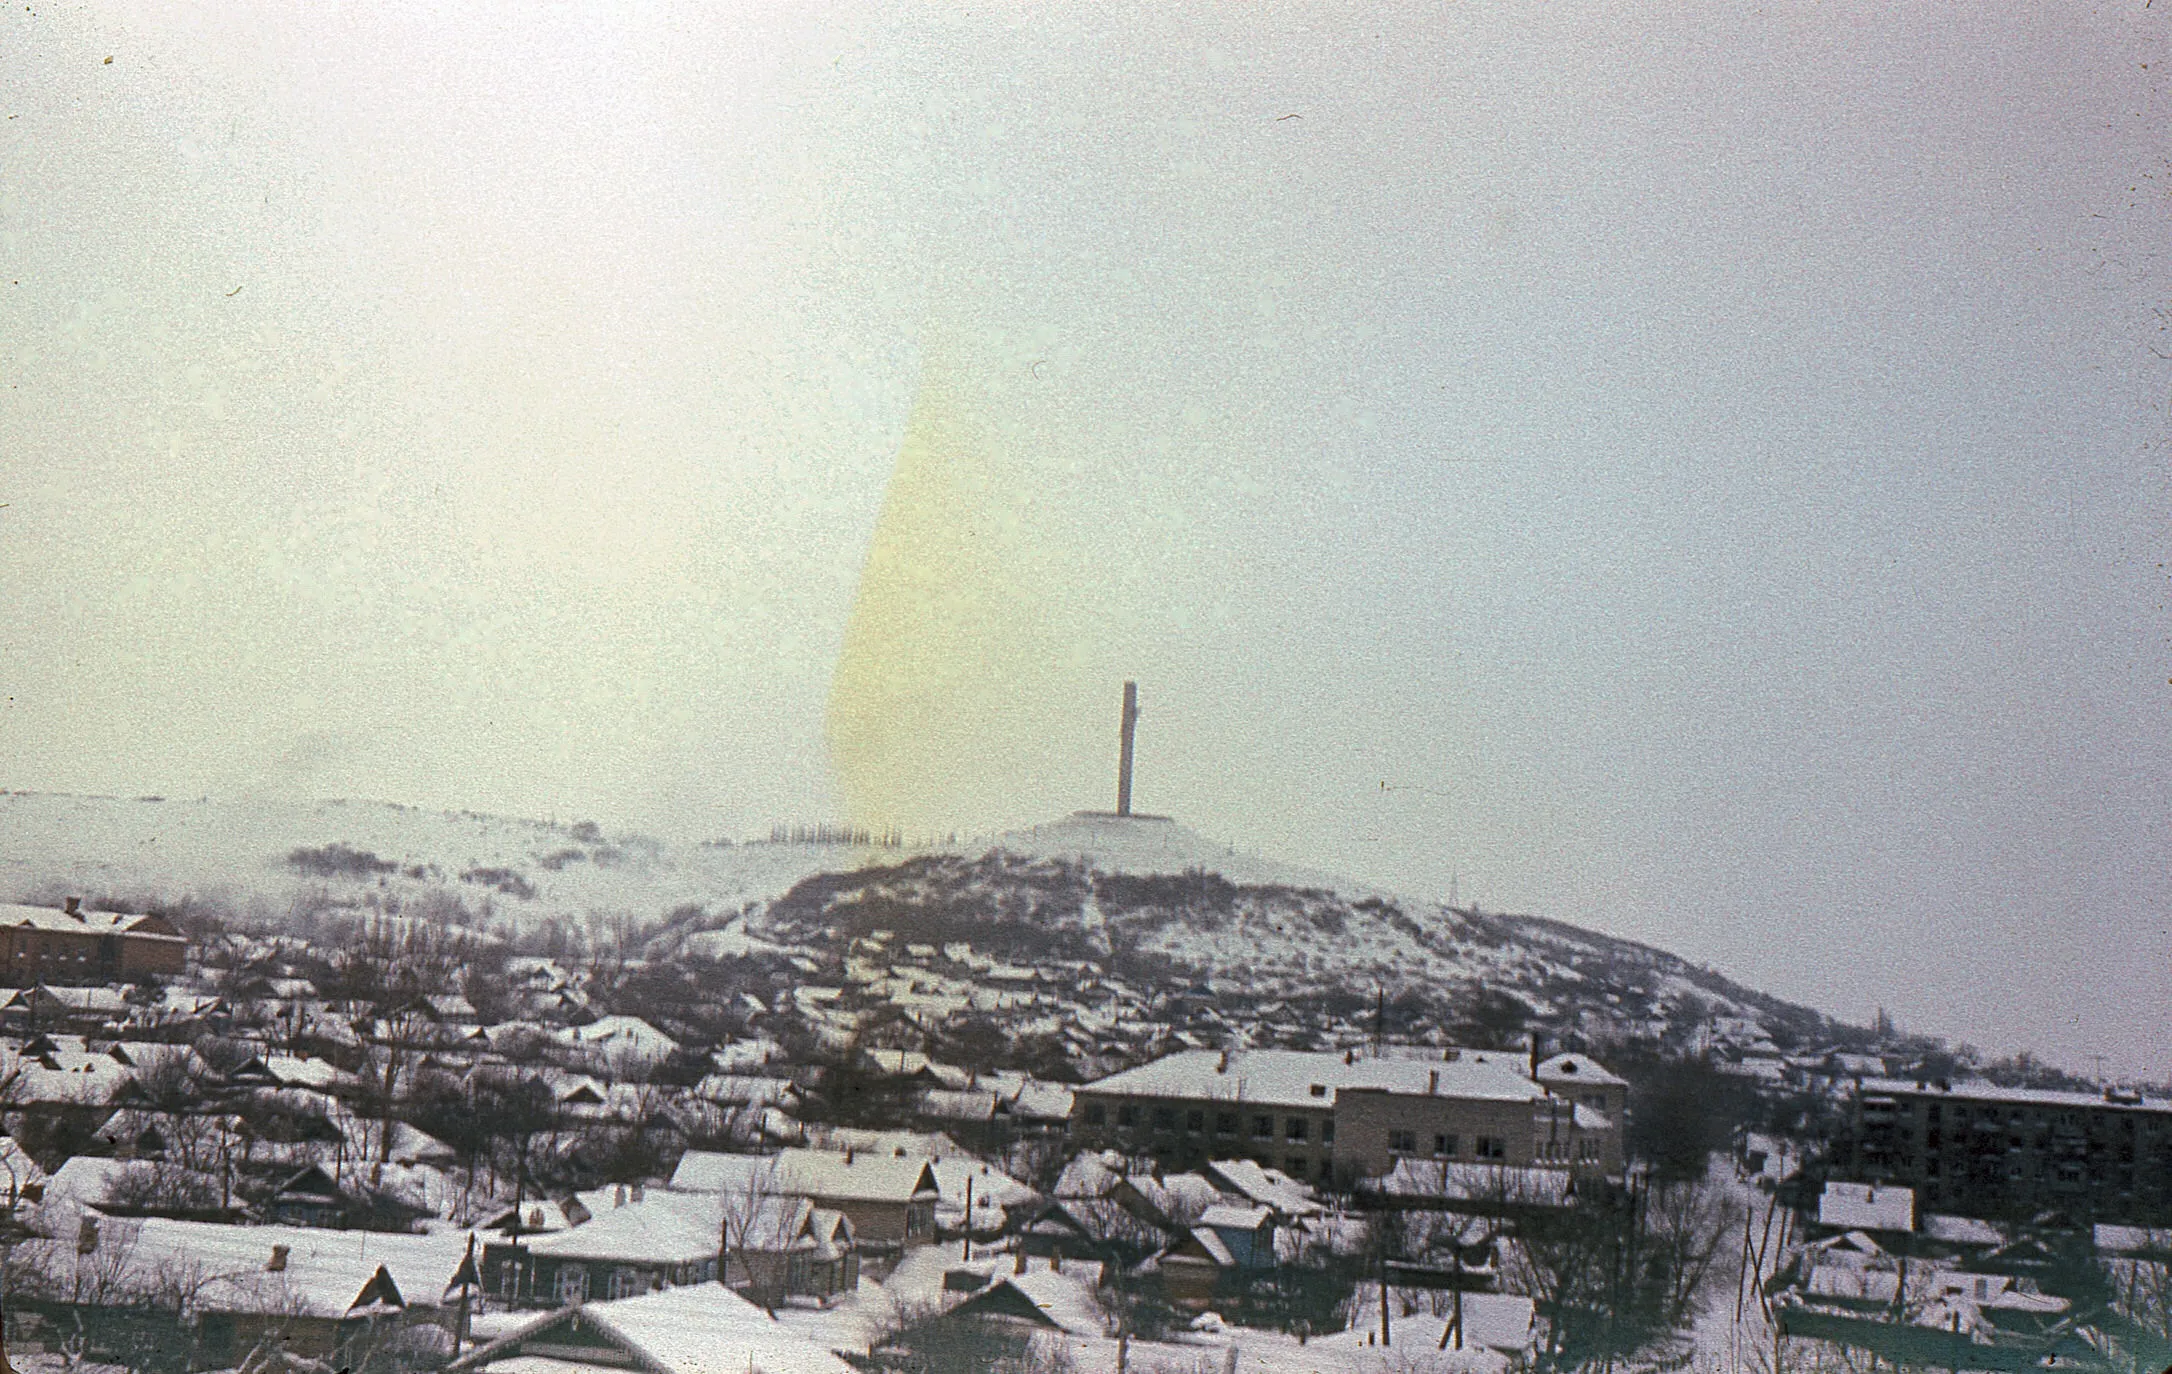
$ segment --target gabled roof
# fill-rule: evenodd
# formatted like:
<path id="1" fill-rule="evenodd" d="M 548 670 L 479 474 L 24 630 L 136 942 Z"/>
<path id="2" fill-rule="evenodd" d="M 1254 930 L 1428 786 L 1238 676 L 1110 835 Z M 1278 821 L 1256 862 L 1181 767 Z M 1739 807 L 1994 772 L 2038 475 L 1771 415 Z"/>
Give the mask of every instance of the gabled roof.
<path id="1" fill-rule="evenodd" d="M 1073 1335 L 1098 1336 L 1105 1332 L 1082 1282 L 1069 1275 L 1043 1270 L 1002 1277 L 952 1308 L 949 1316 L 1008 1318 Z"/>
<path id="2" fill-rule="evenodd" d="M 400 1305 L 433 1304 L 459 1266 L 466 1248 L 466 1233 L 419 1235 L 327 1230 L 287 1225 L 240 1225 L 152 1218 L 138 1221 L 100 1220 L 100 1244 L 125 1257 L 127 1275 L 150 1280 L 168 1269 L 210 1275 L 196 1299 L 201 1310 L 217 1312 L 290 1313 L 338 1318 L 363 1315 L 363 1307 L 400 1298 Z M 72 1261 L 75 1236 L 53 1241 L 24 1243 L 64 1248 Z"/>
<path id="3" fill-rule="evenodd" d="M 454 1371 L 481 1369 L 503 1362 L 534 1359 L 528 1348 L 556 1362 L 584 1346 L 608 1353 L 603 1363 L 631 1366 L 651 1374 L 856 1374 L 852 1364 L 787 1328 L 730 1289 L 714 1283 L 666 1289 L 630 1299 L 586 1303 L 547 1314 L 467 1354 L 448 1367 Z"/>
<path id="4" fill-rule="evenodd" d="M 0 905 L 0 926 L 82 935 L 123 934 L 185 944 L 185 939 L 167 919 L 155 914 L 132 914 L 79 909 L 72 913 L 63 909 L 7 903 Z"/>
<path id="5" fill-rule="evenodd" d="M 1312 1196 L 1310 1188 L 1278 1170 L 1268 1168 L 1248 1159 L 1211 1161 L 1204 1169 L 1205 1176 L 1219 1188 L 1257 1204 L 1269 1207 L 1284 1217 L 1297 1217 L 1324 1213 L 1327 1209 Z"/>
<path id="6" fill-rule="evenodd" d="M 285 1180 L 272 1196 L 274 1201 L 293 1199 L 336 1205 L 343 1201 L 343 1193 L 334 1179 L 320 1166 L 312 1164 L 300 1170 Z"/>
<path id="7" fill-rule="evenodd" d="M 924 1157 L 869 1154 L 794 1148 L 770 1157 L 689 1151 L 681 1159 L 670 1184 L 673 1190 L 696 1192 L 733 1192 L 753 1186 L 766 1190 L 834 1202 L 934 1202 L 941 1192 L 930 1162 Z"/>
<path id="8" fill-rule="evenodd" d="M 1163 1257 L 1163 1261 L 1204 1258 L 1219 1268 L 1236 1268 L 1237 1261 L 1226 1240 L 1211 1227 L 1202 1225 L 1192 1227 L 1178 1243 Z"/>
<path id="9" fill-rule="evenodd" d="M 563 1257 L 668 1264 L 689 1263 L 717 1257 L 722 1250 L 723 1212 L 721 1195 L 650 1190 L 639 1200 L 620 1206 L 598 1206 L 587 1223 L 541 1236 L 526 1243 L 533 1253 Z"/>

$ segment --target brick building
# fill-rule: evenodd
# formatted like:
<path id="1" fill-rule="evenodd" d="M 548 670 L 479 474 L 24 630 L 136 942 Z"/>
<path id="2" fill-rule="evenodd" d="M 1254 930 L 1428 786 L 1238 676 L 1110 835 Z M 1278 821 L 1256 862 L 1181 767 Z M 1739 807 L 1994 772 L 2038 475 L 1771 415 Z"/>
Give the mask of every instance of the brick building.
<path id="1" fill-rule="evenodd" d="M 1449 1048 L 1388 1057 L 1289 1051 L 1183 1052 L 1076 1089 L 1071 1124 L 1076 1144 L 1153 1157 L 1168 1168 L 1195 1168 L 1208 1159 L 1245 1157 L 1298 1178 L 1341 1185 L 1387 1173 L 1402 1159 L 1500 1163 L 1618 1173 L 1622 1166 L 1620 1117 L 1547 1087 L 1524 1056 L 1509 1052 Z M 1595 1094 L 1620 1093 L 1620 1081 L 1585 1059 L 1571 1079 Z"/>
<path id="2" fill-rule="evenodd" d="M 1850 1103 L 1850 1130 L 1840 1152 L 1855 1179 L 1913 1187 L 1926 1210 L 1989 1219 L 2025 1218 L 2047 1211 L 2061 1212 L 2078 1222 L 2172 1225 L 2172 1100 L 2110 1090 L 2098 1094 L 2006 1088 L 1983 1082 L 1928 1083 L 1866 1077 L 1857 1085 Z"/>
<path id="3" fill-rule="evenodd" d="M 85 985 L 138 981 L 148 977 L 173 977 L 185 971 L 187 940 L 171 922 L 155 913 L 138 915 L 84 910 L 76 898 L 68 899 L 63 909 L 0 903 L 0 985 L 26 987 L 38 985 Z"/>

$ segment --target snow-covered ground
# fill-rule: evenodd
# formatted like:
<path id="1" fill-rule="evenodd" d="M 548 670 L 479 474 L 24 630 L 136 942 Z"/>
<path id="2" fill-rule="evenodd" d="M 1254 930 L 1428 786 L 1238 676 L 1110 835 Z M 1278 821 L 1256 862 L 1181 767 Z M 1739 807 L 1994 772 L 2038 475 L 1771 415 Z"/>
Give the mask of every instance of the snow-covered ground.
<path id="1" fill-rule="evenodd" d="M 1371 893 L 1359 883 L 1242 854 L 1174 822 L 1079 815 L 944 847 L 919 849 L 788 842 L 677 844 L 637 835 L 609 834 L 591 825 L 426 809 L 372 801 L 299 802 L 90 796 L 0 792 L 0 898 L 24 898 L 64 889 L 125 897 L 198 898 L 282 911 L 299 892 L 354 887 L 415 893 L 432 886 L 458 892 L 472 907 L 488 897 L 496 914 L 630 912 L 649 918 L 691 903 L 719 913 L 778 896 L 809 875 L 898 862 L 927 852 L 975 855 L 999 848 L 1021 855 L 1081 859 L 1100 871 L 1146 874 L 1206 869 L 1238 882 L 1331 888 L 1354 898 Z M 290 853 L 337 845 L 390 866 L 386 870 L 333 878 L 293 866 Z M 534 895 L 521 897 L 504 875 L 512 875 Z"/>

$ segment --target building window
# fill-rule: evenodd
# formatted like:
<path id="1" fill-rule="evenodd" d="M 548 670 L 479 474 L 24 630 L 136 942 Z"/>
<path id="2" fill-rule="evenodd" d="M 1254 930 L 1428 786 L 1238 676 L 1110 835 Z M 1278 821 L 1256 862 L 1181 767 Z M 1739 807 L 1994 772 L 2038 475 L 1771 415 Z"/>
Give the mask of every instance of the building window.
<path id="1" fill-rule="evenodd" d="M 1135 1126 L 1137 1121 L 1136 1110 L 1132 1105 L 1127 1104 L 1119 1107 L 1118 1112 L 1118 1126 L 1128 1129 Z"/>
<path id="2" fill-rule="evenodd" d="M 1273 1132 L 1273 1120 L 1271 1116 L 1258 1115 L 1254 1117 L 1252 1135 L 1257 1139 L 1271 1139 Z"/>
<path id="3" fill-rule="evenodd" d="M 1434 1155 L 1442 1157 L 1452 1157 L 1458 1153 L 1459 1142 L 1457 1136 L 1450 1134 L 1439 1134 L 1435 1136 Z"/>
<path id="4" fill-rule="evenodd" d="M 1400 1154 L 1411 1154 L 1416 1152 L 1416 1140 L 1415 1131 L 1395 1129 L 1388 1132 L 1388 1147 L 1391 1153 Z"/>
<path id="5" fill-rule="evenodd" d="M 630 1268 L 620 1267 L 613 1270 L 609 1279 L 608 1288 L 609 1297 L 614 1300 L 632 1297 L 646 1291 L 646 1284 L 642 1282 L 640 1275 Z"/>
<path id="6" fill-rule="evenodd" d="M 1085 1117 L 1087 1124 L 1094 1126 L 1101 1126 L 1106 1124 L 1106 1106 L 1100 1103 L 1091 1103 L 1086 1107 Z"/>
<path id="7" fill-rule="evenodd" d="M 1284 1172 L 1294 1179 L 1302 1180 L 1308 1176 L 1310 1171 L 1307 1159 L 1303 1156 L 1297 1156 L 1293 1155 L 1286 1158 L 1284 1162 Z"/>
<path id="8" fill-rule="evenodd" d="M 559 1269 L 556 1278 L 557 1299 L 562 1306 L 586 1302 L 589 1290 L 589 1275 L 586 1267 L 578 1264 L 567 1264 Z"/>
<path id="9" fill-rule="evenodd" d="M 1204 1112 L 1196 1110 L 1187 1113 L 1186 1120 L 1186 1131 L 1193 1134 L 1202 1133 L 1204 1128 Z"/>
<path id="10" fill-rule="evenodd" d="M 1165 1132 L 1174 1129 L 1175 1117 L 1173 1109 L 1163 1107 L 1154 1109 L 1153 1114 L 1153 1124 L 1156 1131 Z"/>
<path id="11" fill-rule="evenodd" d="M 1335 1126 L 1333 1120 L 1330 1119 L 1322 1123 L 1321 1141 L 1323 1145 L 1333 1145 L 1335 1136 Z"/>
<path id="12" fill-rule="evenodd" d="M 1303 1141 L 1308 1139 L 1309 1129 L 1306 1119 L 1298 1117 L 1291 1117 L 1286 1120 L 1286 1137 L 1292 1141 Z"/>
<path id="13" fill-rule="evenodd" d="M 1216 1115 L 1216 1135 L 1233 1136 L 1237 1134 L 1238 1128 L 1238 1117 L 1236 1113 L 1223 1112 Z"/>
<path id="14" fill-rule="evenodd" d="M 1474 1141 L 1474 1152 L 1477 1158 L 1489 1160 L 1506 1159 L 1505 1140 L 1497 1137 L 1479 1136 Z"/>

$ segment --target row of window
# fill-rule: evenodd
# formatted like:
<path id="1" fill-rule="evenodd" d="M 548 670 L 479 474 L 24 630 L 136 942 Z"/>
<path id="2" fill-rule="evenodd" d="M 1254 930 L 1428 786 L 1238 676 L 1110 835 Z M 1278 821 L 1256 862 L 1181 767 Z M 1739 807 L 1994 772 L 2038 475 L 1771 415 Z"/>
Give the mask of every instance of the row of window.
<path id="1" fill-rule="evenodd" d="M 1504 1138 L 1481 1135 L 1473 1139 L 1472 1157 L 1479 1160 L 1498 1160 L 1506 1158 L 1506 1143 Z M 1388 1147 L 1391 1154 L 1409 1156 L 1419 1154 L 1418 1132 L 1405 1129 L 1391 1129 L 1388 1133 Z M 1459 1136 L 1454 1134 L 1435 1134 L 1432 1143 L 1432 1156 L 1438 1158 L 1457 1158 L 1461 1153 Z"/>
<path id="2" fill-rule="evenodd" d="M 1952 1104 L 1950 1119 L 1941 1109 L 1947 1104 L 1932 1102 L 1925 1107 L 1926 1123 L 1935 1126 L 1947 1120 L 1964 1125 L 1972 1120 L 1980 1126 L 1988 1126 L 2003 1122 L 2016 1125 L 2026 1122 L 2042 1126 L 2054 1124 L 2069 1130 L 2102 1127 L 2132 1133 L 2138 1129 L 2153 1132 L 2167 1125 L 2172 1119 L 2154 1115 L 2073 1108 L 2036 1108 L 1981 1106 L 1971 1109 L 1967 1104 Z"/>
<path id="3" fill-rule="evenodd" d="M 1283 1138 L 1291 1142 L 1310 1142 L 1313 1122 L 1309 1117 L 1290 1116 L 1283 1121 Z M 1214 1134 L 1223 1137 L 1237 1137 L 1243 1122 L 1242 1114 L 1235 1112 L 1216 1112 L 1214 1118 Z M 1178 1110 L 1170 1107 L 1151 1108 L 1152 1130 L 1162 1133 L 1174 1133 L 1178 1128 Z M 1253 1114 L 1250 1119 L 1250 1136 L 1257 1141 L 1275 1138 L 1276 1118 L 1267 1114 Z M 1206 1111 L 1196 1109 L 1183 1112 L 1182 1130 L 1187 1134 L 1200 1135 L 1206 1132 Z M 1140 1109 L 1129 1103 L 1117 1108 L 1116 1120 L 1119 1129 L 1137 1129 L 1140 1121 Z M 1088 1126 L 1104 1126 L 1107 1122 L 1107 1109 L 1102 1103 L 1089 1103 L 1084 1111 Z M 1318 1136 L 1321 1144 L 1332 1145 L 1334 1138 L 1333 1120 L 1320 1120 Z"/>

